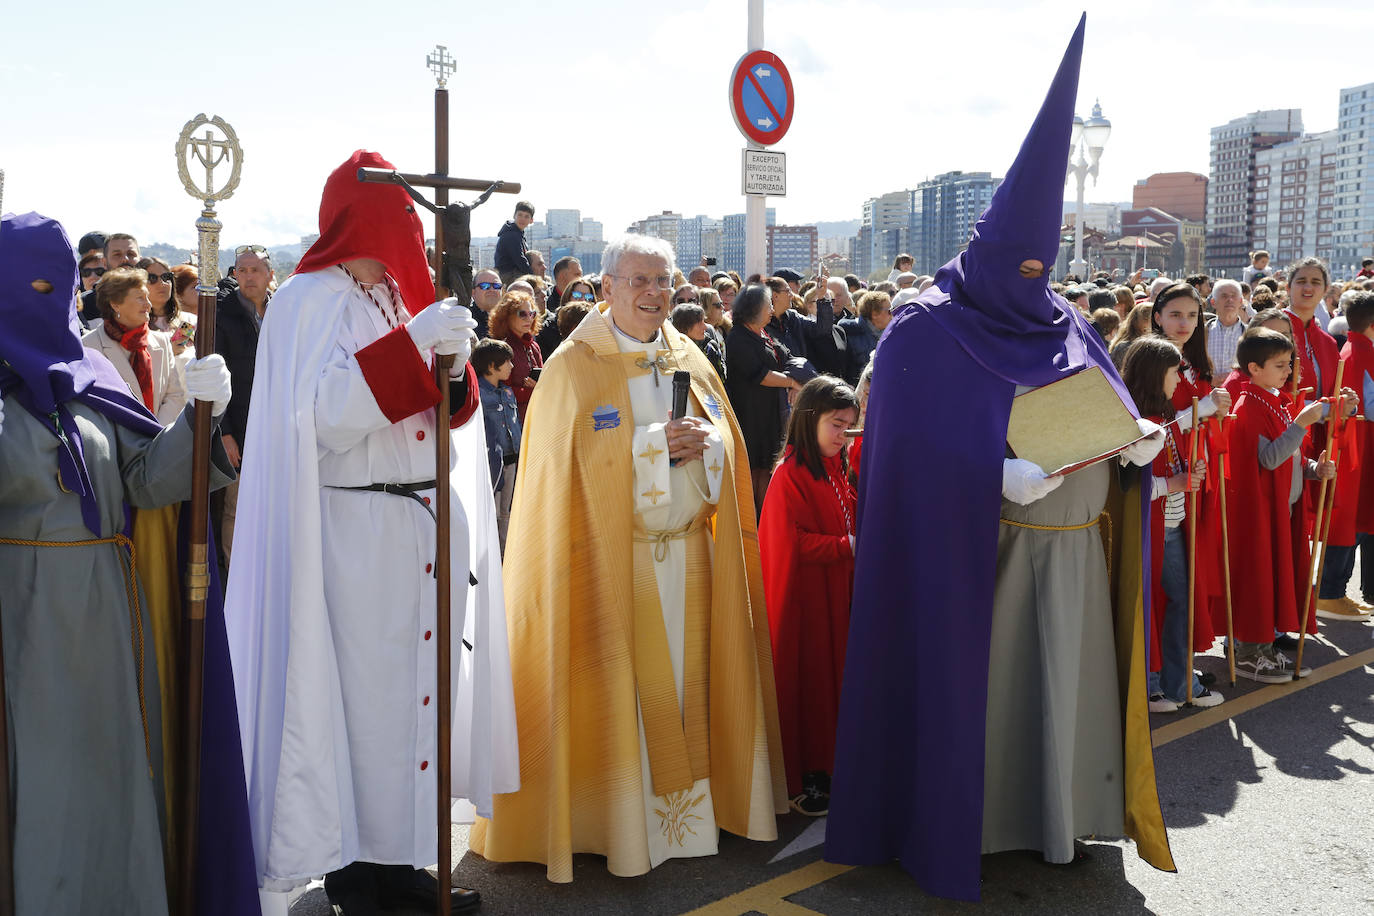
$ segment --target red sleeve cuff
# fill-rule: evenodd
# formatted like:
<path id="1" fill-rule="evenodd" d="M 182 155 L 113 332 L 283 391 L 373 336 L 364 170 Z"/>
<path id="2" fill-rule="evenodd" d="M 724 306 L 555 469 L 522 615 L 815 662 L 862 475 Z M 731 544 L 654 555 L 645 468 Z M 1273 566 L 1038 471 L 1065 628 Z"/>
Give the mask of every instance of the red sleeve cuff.
<path id="1" fill-rule="evenodd" d="M 423 359 L 405 328 L 401 326 L 356 353 L 356 357 L 363 375 L 378 405 L 388 420 L 393 423 L 435 406 L 440 401 L 440 394 L 428 365 Z"/>
<path id="2" fill-rule="evenodd" d="M 461 404 L 457 403 L 457 392 L 451 392 L 451 412 L 450 429 L 456 429 L 467 423 L 473 416 L 481 405 L 476 373 L 470 363 L 466 366 L 462 383 L 465 387 L 464 397 Z"/>

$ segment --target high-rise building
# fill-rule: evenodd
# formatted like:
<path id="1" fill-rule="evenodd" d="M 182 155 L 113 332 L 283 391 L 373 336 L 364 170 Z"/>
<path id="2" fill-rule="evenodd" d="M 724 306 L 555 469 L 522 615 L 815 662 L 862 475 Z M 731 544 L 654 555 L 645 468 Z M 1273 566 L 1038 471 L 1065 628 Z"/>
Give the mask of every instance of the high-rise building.
<path id="1" fill-rule="evenodd" d="M 1132 209 L 1156 208 L 1184 220 L 1204 222 L 1206 217 L 1207 193 L 1208 180 L 1207 176 L 1191 172 L 1168 172 L 1153 174 L 1137 181 L 1133 189 Z"/>
<path id="2" fill-rule="evenodd" d="M 1302 112 L 1297 109 L 1255 111 L 1210 130 L 1210 174 L 1207 189 L 1206 230 L 1207 235 L 1206 262 L 1209 274 L 1237 277 L 1249 262 L 1248 253 L 1258 246 L 1255 228 L 1256 157 L 1258 152 L 1302 135 Z"/>
<path id="3" fill-rule="evenodd" d="M 1333 268 L 1338 276 L 1348 276 L 1359 269 L 1360 259 L 1374 255 L 1374 82 L 1360 86 L 1341 90 L 1338 118 L 1338 136 L 1334 193 L 1329 193 L 1324 184 L 1319 190 L 1319 206 L 1329 195 L 1334 197 L 1333 242 Z"/>
<path id="4" fill-rule="evenodd" d="M 700 256 L 704 258 L 715 258 L 717 267 L 721 264 L 723 220 L 709 217 L 700 217 L 701 221 L 700 240 Z"/>
<path id="5" fill-rule="evenodd" d="M 700 262 L 701 254 L 701 233 L 703 220 L 710 219 L 699 215 L 695 217 L 680 219 L 678 226 L 678 237 L 675 252 L 676 265 L 685 273 Z"/>
<path id="6" fill-rule="evenodd" d="M 548 209 L 545 213 L 550 238 L 574 238 L 578 236 L 580 218 L 580 211 L 575 209 Z"/>
<path id="7" fill-rule="evenodd" d="M 915 259 L 915 271 L 922 274 L 933 274 L 966 247 L 974 225 L 990 204 L 994 193 L 1003 179 L 993 178 L 990 172 L 967 173 L 953 170 L 920 183 L 916 192 L 921 196 L 920 215 L 921 225 L 919 233 L 913 233 L 920 245 L 910 252 Z"/>
<path id="8" fill-rule="evenodd" d="M 781 268 L 790 268 L 807 277 L 815 272 L 818 255 L 818 234 L 815 225 L 800 226 L 768 226 L 767 231 L 767 269 L 770 274 Z"/>
<path id="9" fill-rule="evenodd" d="M 527 228 L 525 232 L 526 238 L 530 242 L 547 239 L 551 237 L 549 226 L 546 221 L 533 221 Z"/>
<path id="10" fill-rule="evenodd" d="M 598 239 L 581 239 L 574 242 L 573 255 L 578 258 L 584 273 L 589 274 L 600 273 L 602 266 L 602 257 L 605 245 L 602 240 Z"/>
<path id="11" fill-rule="evenodd" d="M 727 214 L 722 221 L 721 244 L 721 252 L 719 256 L 719 268 L 726 271 L 733 270 L 744 276 L 746 272 L 746 213 Z M 776 223 L 776 209 L 769 206 L 766 210 L 766 225 L 770 226 Z"/>
<path id="12" fill-rule="evenodd" d="M 300 240 L 300 251 L 302 258 L 308 250 L 320 237 L 318 233 L 311 234 L 302 236 Z"/>
<path id="13" fill-rule="evenodd" d="M 1255 247 L 1268 250 L 1276 266 L 1286 266 L 1305 256 L 1315 255 L 1330 262 L 1333 254 L 1335 199 L 1338 169 L 1338 130 L 1333 129 L 1282 143 L 1256 153 L 1254 221 Z"/>
<path id="14" fill-rule="evenodd" d="M 659 214 L 650 216 L 638 222 L 637 226 L 639 233 L 665 240 L 673 247 L 676 261 L 681 262 L 677 252 L 681 214 L 670 211 L 663 211 Z"/>
<path id="15" fill-rule="evenodd" d="M 604 241 L 603 230 L 603 226 L 601 222 L 590 218 L 581 218 L 578 237 L 584 240 L 599 242 Z"/>
<path id="16" fill-rule="evenodd" d="M 866 250 L 861 253 L 856 252 L 859 263 L 868 267 L 860 276 L 866 276 L 885 264 L 889 265 L 906 241 L 906 235 L 910 229 L 912 209 L 913 193 L 910 189 L 890 192 L 864 201 L 861 230 L 859 237 Z"/>

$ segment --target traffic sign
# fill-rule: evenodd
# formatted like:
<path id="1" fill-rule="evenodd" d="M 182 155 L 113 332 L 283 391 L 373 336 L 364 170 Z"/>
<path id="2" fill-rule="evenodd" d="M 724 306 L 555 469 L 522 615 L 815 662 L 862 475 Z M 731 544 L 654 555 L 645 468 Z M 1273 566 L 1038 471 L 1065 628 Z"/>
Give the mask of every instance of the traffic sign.
<path id="1" fill-rule="evenodd" d="M 749 140 L 764 146 L 775 144 L 782 140 L 791 123 L 794 107 L 793 87 L 788 70 L 779 58 L 770 52 L 760 49 L 746 53 L 735 66 L 731 82 L 731 109 L 738 127 Z"/>
<path id="2" fill-rule="evenodd" d="M 778 151 L 751 149 L 743 149 L 742 193 L 749 195 L 786 196 L 786 154 Z"/>

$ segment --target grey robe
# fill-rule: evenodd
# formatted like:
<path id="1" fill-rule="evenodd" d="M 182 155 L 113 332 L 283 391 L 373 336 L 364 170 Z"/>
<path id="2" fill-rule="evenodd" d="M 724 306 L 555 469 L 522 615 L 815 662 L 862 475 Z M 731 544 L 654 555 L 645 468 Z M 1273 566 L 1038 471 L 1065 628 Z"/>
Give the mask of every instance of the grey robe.
<path id="1" fill-rule="evenodd" d="M 159 816 L 160 774 L 151 773 L 137 691 L 134 627 L 143 630 L 142 672 L 152 761 L 161 771 L 159 690 L 152 633 L 140 587 L 141 622 L 133 622 L 117 544 L 61 548 L 0 545 L 0 625 L 3 638 L 11 794 L 14 813 L 14 870 L 19 914 L 117 913 L 150 916 L 167 913 Z M 119 426 L 79 402 L 68 403 L 83 438 L 85 459 L 100 506 L 102 538 L 124 529 L 124 500 L 136 507 L 157 507 L 190 498 L 191 408 L 154 439 Z M 94 537 L 82 522 L 78 496 L 60 491 L 56 477 L 58 440 L 12 398 L 7 398 L 0 438 L 0 538 L 72 542 Z M 211 485 L 223 486 L 232 477 L 221 447 L 217 447 Z"/>
<path id="2" fill-rule="evenodd" d="M 1033 530 L 1002 524 L 1000 532 L 989 664 L 982 851 L 1041 850 L 1048 862 L 1065 863 L 1073 860 L 1073 838 L 1090 834 L 1120 836 L 1124 829 L 1123 747 L 1111 600 L 1102 540 L 1097 526 L 1074 531 Z M 1001 517 L 1025 523 L 1056 526 L 1080 525 L 1098 517 L 1103 510 L 1114 462 L 1106 461 L 1070 474 L 1059 488 L 1027 507 L 1003 500 Z"/>

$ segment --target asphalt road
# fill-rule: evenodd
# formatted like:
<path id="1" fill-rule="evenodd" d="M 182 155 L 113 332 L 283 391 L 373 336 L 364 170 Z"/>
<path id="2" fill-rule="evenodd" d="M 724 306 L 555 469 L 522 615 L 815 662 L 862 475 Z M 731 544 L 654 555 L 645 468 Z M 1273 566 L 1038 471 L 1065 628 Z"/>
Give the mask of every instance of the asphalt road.
<path id="1" fill-rule="evenodd" d="M 871 916 L 912 913 L 1157 914 L 1291 913 L 1374 914 L 1374 631 L 1370 624 L 1324 624 L 1304 652 L 1314 677 L 1294 686 L 1227 685 L 1225 660 L 1219 649 L 1199 659 L 1199 667 L 1217 673 L 1228 702 L 1212 709 L 1152 716 L 1159 789 L 1178 873 L 1160 873 L 1138 859 L 1129 841 L 1089 843 L 1090 861 L 1072 866 L 1048 866 L 1031 853 L 1007 853 L 983 857 L 983 900 L 977 905 L 930 898 L 897 866 L 848 869 L 823 863 L 819 823 L 794 813 L 780 820 L 780 840 L 764 845 L 722 834 L 717 857 L 669 862 L 645 876 L 628 879 L 610 877 L 600 856 L 577 856 L 573 884 L 557 886 L 545 881 L 542 865 L 489 863 L 466 850 L 466 828 L 455 828 L 456 882 L 483 891 L 483 914 L 622 914 L 721 916 L 761 913 L 771 916 Z M 321 889 L 313 887 L 293 903 L 291 916 L 325 916 L 331 911 Z"/>

